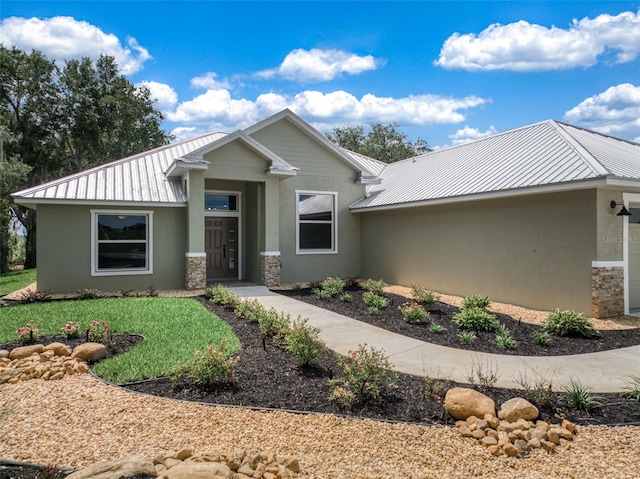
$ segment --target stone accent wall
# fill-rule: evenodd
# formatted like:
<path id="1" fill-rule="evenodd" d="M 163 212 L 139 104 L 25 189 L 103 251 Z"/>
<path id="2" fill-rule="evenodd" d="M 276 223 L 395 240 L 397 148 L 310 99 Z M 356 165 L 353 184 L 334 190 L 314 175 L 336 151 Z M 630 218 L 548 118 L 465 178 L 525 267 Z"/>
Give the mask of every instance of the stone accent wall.
<path id="1" fill-rule="evenodd" d="M 624 315 L 624 271 L 622 267 L 601 267 L 592 267 L 592 313 L 595 318 L 606 318 Z"/>
<path id="2" fill-rule="evenodd" d="M 186 256 L 186 265 L 185 288 L 189 290 L 201 289 L 206 288 L 206 254 L 201 256 Z"/>
<path id="3" fill-rule="evenodd" d="M 260 259 L 260 284 L 263 284 L 268 287 L 274 287 L 280 285 L 280 274 L 281 264 L 279 255 L 269 255 L 261 254 Z"/>

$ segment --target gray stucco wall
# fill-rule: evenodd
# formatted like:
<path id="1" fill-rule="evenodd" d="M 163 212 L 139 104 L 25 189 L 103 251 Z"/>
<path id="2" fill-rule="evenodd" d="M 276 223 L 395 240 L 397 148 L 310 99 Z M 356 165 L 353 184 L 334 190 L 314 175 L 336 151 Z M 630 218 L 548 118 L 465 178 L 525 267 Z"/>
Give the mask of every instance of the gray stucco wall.
<path id="1" fill-rule="evenodd" d="M 117 208 L 78 206 L 46 205 L 40 204 L 37 211 L 38 231 L 37 257 L 38 265 L 37 281 L 39 290 L 60 293 L 74 292 L 79 289 L 94 288 L 101 291 L 146 290 L 152 285 L 156 289 L 166 289 L 183 288 L 185 279 L 185 253 L 187 249 L 186 218 L 186 208 L 133 208 L 137 210 L 153 210 L 153 274 L 91 277 L 91 209 L 131 210 L 131 208 Z"/>
<path id="2" fill-rule="evenodd" d="M 571 192 L 468 202 L 445 205 L 360 213 L 362 224 L 362 276 L 408 286 L 415 283 L 440 292 L 463 296 L 475 293 L 488 295 L 494 301 L 507 302 L 537 309 L 571 309 L 591 315 L 591 262 L 597 258 L 598 249 L 596 215 L 596 189 Z"/>

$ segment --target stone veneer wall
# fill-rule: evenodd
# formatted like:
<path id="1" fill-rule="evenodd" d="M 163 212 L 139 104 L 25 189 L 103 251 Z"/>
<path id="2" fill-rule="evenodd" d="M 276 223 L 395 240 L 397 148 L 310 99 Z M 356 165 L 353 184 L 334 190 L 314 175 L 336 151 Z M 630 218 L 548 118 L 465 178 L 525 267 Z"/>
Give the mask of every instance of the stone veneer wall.
<path id="1" fill-rule="evenodd" d="M 280 274 L 281 264 L 279 255 L 275 255 L 261 254 L 260 259 L 260 283 L 268 287 L 272 287 L 280 285 Z"/>
<path id="2" fill-rule="evenodd" d="M 191 256 L 187 255 L 186 260 L 186 265 L 185 288 L 189 290 L 201 289 L 206 288 L 206 255 Z"/>
<path id="3" fill-rule="evenodd" d="M 624 315 L 624 271 L 622 267 L 598 267 L 594 266 L 592 269 L 592 313 L 595 318 L 606 318 Z"/>

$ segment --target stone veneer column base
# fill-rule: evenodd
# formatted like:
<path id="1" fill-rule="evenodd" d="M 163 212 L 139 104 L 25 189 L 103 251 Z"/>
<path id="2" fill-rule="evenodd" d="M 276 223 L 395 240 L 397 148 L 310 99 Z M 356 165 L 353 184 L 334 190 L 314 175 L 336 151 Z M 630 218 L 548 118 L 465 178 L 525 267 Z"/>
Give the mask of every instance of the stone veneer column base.
<path id="1" fill-rule="evenodd" d="M 598 266 L 592 265 L 592 313 L 595 318 L 606 318 L 620 316 L 624 315 L 624 270 L 622 266 Z"/>
<path id="2" fill-rule="evenodd" d="M 280 285 L 280 271 L 281 269 L 280 252 L 260 252 L 260 275 L 259 282 L 267 287 L 274 287 Z"/>
<path id="3" fill-rule="evenodd" d="M 188 290 L 193 290 L 206 288 L 206 253 L 186 253 L 186 264 L 185 287 Z"/>

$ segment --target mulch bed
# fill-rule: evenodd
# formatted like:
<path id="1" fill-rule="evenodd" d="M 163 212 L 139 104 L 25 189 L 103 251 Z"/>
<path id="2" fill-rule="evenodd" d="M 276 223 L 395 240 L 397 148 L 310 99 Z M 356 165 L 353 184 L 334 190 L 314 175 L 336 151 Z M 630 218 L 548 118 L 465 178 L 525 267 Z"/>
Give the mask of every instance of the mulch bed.
<path id="1" fill-rule="evenodd" d="M 475 340 L 470 345 L 462 344 L 458 335 L 461 332 L 453 320 L 453 315 L 459 311 L 457 307 L 438 301 L 431 312 L 429 321 L 440 325 L 444 329 L 438 334 L 431 333 L 428 328 L 428 323 L 419 325 L 407 323 L 397 307 L 411 300 L 401 296 L 387 293 L 383 295 L 389 300 L 389 305 L 377 315 L 369 314 L 367 306 L 361 297 L 366 291 L 357 286 L 344 289 L 352 298 L 348 301 L 343 301 L 339 298 L 318 299 L 309 289 L 302 289 L 298 291 L 284 290 L 276 292 L 293 298 L 376 326 L 408 337 L 440 345 L 461 349 L 505 355 L 538 356 L 572 355 L 616 349 L 640 344 L 640 329 L 612 330 L 600 331 L 600 336 L 593 338 L 571 337 L 553 337 L 548 345 L 542 346 L 535 343 L 532 337 L 534 331 L 542 330 L 540 326 L 519 321 L 505 314 L 496 314 L 498 321 L 506 326 L 517 343 L 516 350 L 502 349 L 495 344 L 495 332 L 477 331 Z"/>

